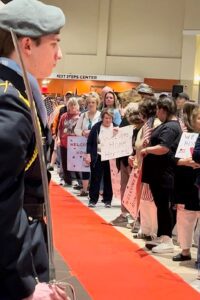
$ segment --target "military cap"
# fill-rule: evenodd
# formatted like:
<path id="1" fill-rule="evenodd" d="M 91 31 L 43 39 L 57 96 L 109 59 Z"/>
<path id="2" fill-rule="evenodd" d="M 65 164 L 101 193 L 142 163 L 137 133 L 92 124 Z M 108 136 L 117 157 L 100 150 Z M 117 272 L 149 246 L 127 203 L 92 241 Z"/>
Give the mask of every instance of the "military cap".
<path id="1" fill-rule="evenodd" d="M 0 28 L 8 31 L 12 28 L 18 36 L 26 36 L 35 38 L 57 32 L 64 26 L 65 22 L 65 18 L 64 14 L 61 9 L 55 6 L 47 5 L 37 0 L 14 0 L 3 6 L 0 10 Z"/>

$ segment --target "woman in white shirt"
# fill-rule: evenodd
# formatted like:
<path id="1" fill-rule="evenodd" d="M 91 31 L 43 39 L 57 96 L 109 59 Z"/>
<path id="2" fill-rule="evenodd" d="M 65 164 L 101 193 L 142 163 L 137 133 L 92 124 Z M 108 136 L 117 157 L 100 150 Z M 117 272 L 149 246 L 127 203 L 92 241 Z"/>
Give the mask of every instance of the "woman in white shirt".
<path id="1" fill-rule="evenodd" d="M 95 125 L 100 119 L 100 117 L 101 113 L 97 110 L 100 100 L 99 96 L 96 92 L 92 92 L 88 94 L 87 103 L 87 107 L 88 111 L 82 113 L 77 123 L 74 131 L 77 136 L 83 136 L 87 138 L 88 138 L 91 129 L 93 125 Z M 89 172 L 82 172 L 82 182 L 83 188 L 79 195 L 80 196 L 87 196 L 88 194 L 88 186 L 89 182 L 90 174 Z"/>
<path id="2" fill-rule="evenodd" d="M 95 207 L 97 203 L 99 198 L 100 184 L 103 178 L 103 201 L 106 208 L 110 208 L 113 195 L 109 160 L 101 161 L 101 144 L 102 140 L 106 141 L 106 140 L 111 138 L 117 132 L 118 128 L 114 127 L 116 126 L 113 122 L 113 116 L 114 118 L 113 109 L 105 108 L 102 112 L 101 116 L 102 120 L 93 126 L 88 138 L 87 147 L 87 153 L 88 155 L 86 161 L 90 165 L 91 173 L 91 179 L 89 191 L 89 202 L 88 207 Z"/>

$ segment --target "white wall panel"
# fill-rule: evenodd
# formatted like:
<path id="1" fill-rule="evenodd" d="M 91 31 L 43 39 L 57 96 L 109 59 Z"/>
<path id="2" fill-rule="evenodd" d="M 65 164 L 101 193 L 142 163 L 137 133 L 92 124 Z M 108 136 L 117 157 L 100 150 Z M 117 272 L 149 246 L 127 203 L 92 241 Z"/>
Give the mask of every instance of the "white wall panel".
<path id="1" fill-rule="evenodd" d="M 184 20 L 184 7 L 185 1 L 183 0 L 134 0 L 112 0 L 111 3 L 110 22 L 108 46 L 108 55 L 156 57 L 181 57 L 182 41 L 182 31 Z"/>
<path id="2" fill-rule="evenodd" d="M 170 59 L 156 58 L 124 57 L 116 57 L 109 56 L 107 59 L 107 63 L 106 74 L 108 75 L 112 74 L 115 75 L 119 74 L 126 76 L 132 75 L 134 74 L 141 77 L 154 78 L 158 78 L 162 79 L 164 78 L 171 79 L 175 79 L 180 77 L 180 71 L 181 59 Z"/>
<path id="3" fill-rule="evenodd" d="M 43 2 L 59 6 L 63 9 L 67 17 L 66 27 L 62 29 L 61 34 L 62 39 L 61 44 L 63 54 L 63 58 L 54 72 L 121 75 L 139 76 L 153 78 L 162 78 L 192 80 L 192 75 L 194 67 L 194 60 L 193 56 L 196 50 L 194 43 L 191 44 L 190 39 L 182 35 L 183 29 L 200 30 L 200 0 L 43 0 Z"/>
<path id="4" fill-rule="evenodd" d="M 99 14 L 99 4 L 100 0 L 61 0 L 59 1 L 49 0 L 44 1 L 49 4 L 56 5 L 62 8 L 66 14 L 67 20 L 66 25 L 62 31 L 62 39 L 64 39 L 64 54 L 88 54 L 95 55 L 97 52 L 97 46 Z M 62 43 L 63 46 L 63 40 Z"/>
<path id="5" fill-rule="evenodd" d="M 185 3 L 185 14 L 184 29 L 200 30 L 200 1 L 198 0 L 186 0 Z"/>

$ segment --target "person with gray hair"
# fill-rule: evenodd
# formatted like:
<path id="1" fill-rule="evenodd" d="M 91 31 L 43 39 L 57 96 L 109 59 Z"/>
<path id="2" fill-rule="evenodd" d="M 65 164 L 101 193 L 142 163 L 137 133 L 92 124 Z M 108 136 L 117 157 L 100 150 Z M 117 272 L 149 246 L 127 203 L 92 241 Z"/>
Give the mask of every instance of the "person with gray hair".
<path id="1" fill-rule="evenodd" d="M 65 22 L 65 16 L 60 8 L 48 5 L 36 0 L 14 0 L 1 7 L 0 12 L 0 121 L 0 141 L 1 145 L 0 154 L 0 244 L 0 272 L 1 276 L 0 293 L 0 299 L 5 300 L 38 299 L 41 289 L 41 284 L 37 284 L 36 276 L 41 281 L 48 281 L 48 275 L 43 274 L 46 270 L 44 257 L 46 250 L 45 246 L 35 262 L 35 255 L 39 250 L 37 242 L 33 246 L 33 235 L 29 222 L 34 221 L 32 217 L 26 214 L 23 208 L 24 202 L 28 198 L 31 205 L 35 199 L 39 201 L 35 206 L 34 220 L 38 215 L 42 218 L 40 211 L 44 200 L 41 177 L 41 173 L 35 139 L 35 135 L 31 116 L 30 105 L 25 88 L 19 59 L 13 43 L 10 31 L 12 29 L 17 37 L 19 48 L 27 73 L 38 115 L 38 120 L 43 136 L 47 123 L 47 114 L 42 101 L 37 79 L 48 77 L 62 55 L 59 45 L 60 37 L 59 33 Z M 40 239 L 44 241 L 42 229 Z M 43 299 L 52 299 L 48 297 Z"/>
<path id="2" fill-rule="evenodd" d="M 67 141 L 69 136 L 75 135 L 75 134 L 74 130 L 80 115 L 79 109 L 79 105 L 76 97 L 72 97 L 68 100 L 67 107 L 67 112 L 63 114 L 60 120 L 58 128 L 58 136 L 57 145 L 60 146 L 61 160 L 62 167 L 63 171 L 64 186 L 71 186 L 72 184 L 72 172 L 67 170 L 67 149 L 68 143 Z M 79 181 L 80 180 L 80 176 L 78 172 L 75 172 L 76 177 Z"/>

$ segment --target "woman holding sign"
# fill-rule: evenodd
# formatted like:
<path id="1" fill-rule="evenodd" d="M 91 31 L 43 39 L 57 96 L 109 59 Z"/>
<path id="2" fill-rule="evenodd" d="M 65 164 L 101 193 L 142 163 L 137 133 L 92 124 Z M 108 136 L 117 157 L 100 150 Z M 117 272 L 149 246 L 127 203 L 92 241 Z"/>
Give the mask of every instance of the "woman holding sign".
<path id="1" fill-rule="evenodd" d="M 99 95 L 95 92 L 90 92 L 87 98 L 87 111 L 82 113 L 77 123 L 74 131 L 77 136 L 82 136 L 86 138 L 88 138 L 90 132 L 93 126 L 94 125 L 100 120 L 100 116 L 101 114 L 97 109 L 98 106 L 100 101 Z M 82 184 L 83 188 L 79 195 L 79 196 L 83 197 L 88 195 L 88 186 L 89 182 L 90 174 L 89 172 L 82 172 Z"/>
<path id="2" fill-rule="evenodd" d="M 100 184 L 103 177 L 103 202 L 105 203 L 105 207 L 110 208 L 113 195 L 110 168 L 109 160 L 101 161 L 101 144 L 102 140 L 111 138 L 113 136 L 115 129 L 114 127 L 116 126 L 113 122 L 113 111 L 107 108 L 102 111 L 101 116 L 102 120 L 93 126 L 91 130 L 88 138 L 87 147 L 87 152 L 89 155 L 87 158 L 87 163 L 90 163 L 91 173 L 91 179 L 89 191 L 89 207 L 95 207 L 99 197 Z"/>
<path id="3" fill-rule="evenodd" d="M 72 184 L 72 178 L 71 173 L 67 168 L 67 152 L 68 136 L 72 136 L 76 134 L 74 134 L 74 129 L 79 118 L 79 106 L 76 98 L 75 97 L 71 97 L 68 102 L 67 105 L 67 112 L 63 114 L 60 120 L 58 130 L 58 139 L 57 143 L 60 147 L 61 155 L 61 160 L 63 171 L 64 186 L 71 186 Z M 79 175 L 78 172 L 75 172 L 76 178 L 79 179 Z"/>
<path id="4" fill-rule="evenodd" d="M 174 101 L 167 97 L 158 100 L 156 113 L 162 124 L 155 128 L 152 133 L 149 146 L 141 150 L 141 154 L 144 158 L 143 163 L 143 167 L 142 182 L 149 184 L 157 210 L 158 227 L 157 238 L 152 241 L 146 243 L 146 247 L 156 253 L 162 253 L 173 252 L 174 248 L 172 240 L 172 232 L 173 220 L 170 205 L 173 201 L 174 175 L 176 165 L 174 159 L 175 154 L 181 135 L 181 129 L 178 121 L 175 115 L 176 111 L 176 107 Z"/>
<path id="5" fill-rule="evenodd" d="M 178 157 L 177 160 L 177 168 L 175 178 L 175 202 L 178 203 L 177 210 L 177 224 L 178 238 L 182 252 L 173 257 L 173 261 L 182 261 L 191 260 L 191 256 L 190 249 L 192 245 L 192 241 L 194 230 L 197 220 L 200 215 L 200 208 L 198 194 L 198 188 L 196 184 L 197 177 L 199 170 L 200 165 L 196 163 L 192 160 L 192 153 L 187 154 L 186 150 L 184 158 L 181 151 L 177 152 Z M 200 114 L 200 110 L 197 104 L 189 102 L 186 102 L 183 109 L 184 123 L 187 129 L 187 140 L 185 141 L 185 146 L 183 143 L 182 149 L 185 150 L 187 145 L 192 146 L 190 141 L 196 139 L 195 132 L 200 133 L 200 125 L 199 120 Z M 194 153 L 196 159 L 196 150 Z"/>

